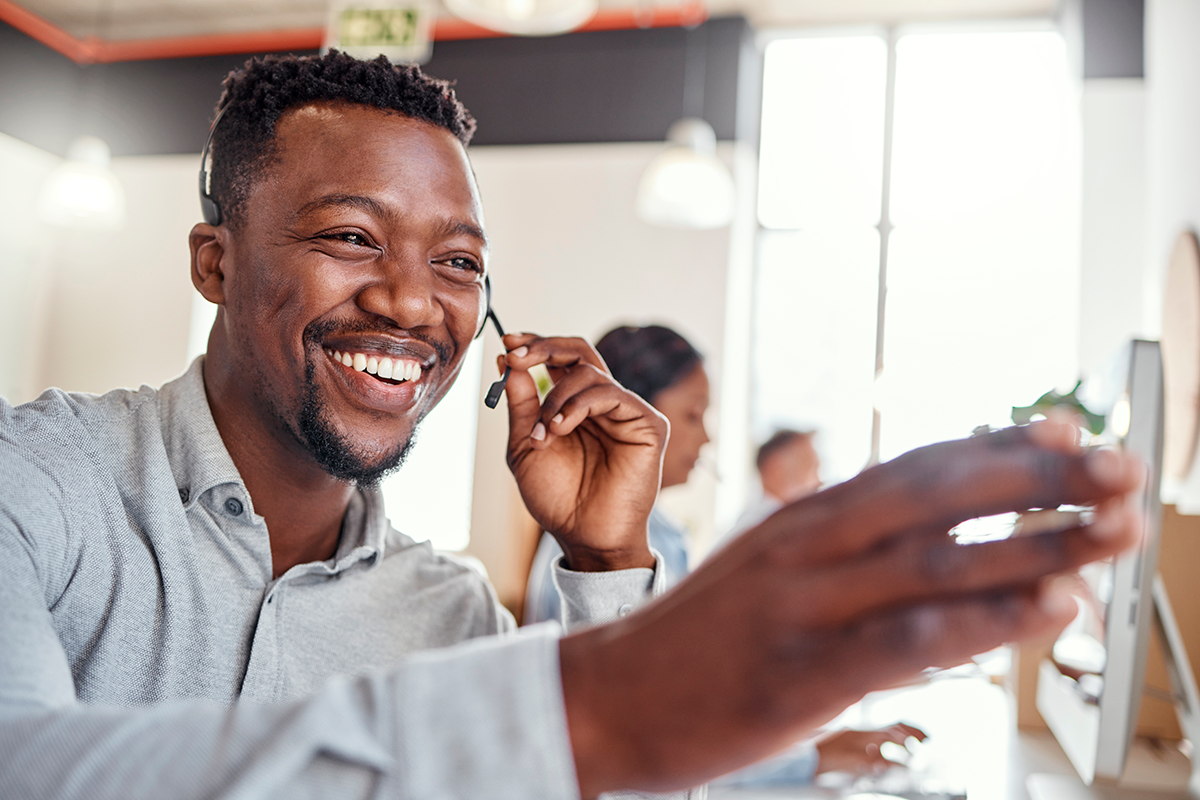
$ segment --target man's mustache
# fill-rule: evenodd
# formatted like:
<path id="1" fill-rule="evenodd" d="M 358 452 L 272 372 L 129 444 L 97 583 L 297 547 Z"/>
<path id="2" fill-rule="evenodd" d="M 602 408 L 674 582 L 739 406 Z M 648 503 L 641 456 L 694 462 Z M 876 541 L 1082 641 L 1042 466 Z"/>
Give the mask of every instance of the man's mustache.
<path id="1" fill-rule="evenodd" d="M 420 341 L 434 350 L 442 364 L 449 364 L 453 357 L 453 350 L 447 344 L 412 330 L 403 329 L 374 320 L 334 320 L 315 320 L 306 326 L 303 333 L 303 341 L 307 349 L 320 349 L 322 340 L 333 334 L 378 334 L 384 336 L 394 336 L 401 330 L 404 336 Z"/>

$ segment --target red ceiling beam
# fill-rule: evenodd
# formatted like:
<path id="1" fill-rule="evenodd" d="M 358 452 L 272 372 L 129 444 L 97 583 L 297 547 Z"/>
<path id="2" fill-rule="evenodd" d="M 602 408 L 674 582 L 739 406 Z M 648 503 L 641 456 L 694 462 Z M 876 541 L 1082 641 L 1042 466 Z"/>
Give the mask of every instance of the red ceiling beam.
<path id="1" fill-rule="evenodd" d="M 258 53 L 320 49 L 325 31 L 321 27 L 128 40 L 105 40 L 97 37 L 77 38 L 41 17 L 9 0 L 0 0 L 0 20 L 6 23 L 79 64 L 104 63 L 247 53 Z M 693 26 L 707 20 L 707 11 L 702 0 L 688 0 L 678 5 L 648 9 L 603 9 L 577 31 L 594 31 L 660 27 Z M 507 35 L 455 18 L 441 18 L 435 23 L 433 37 L 435 41 L 443 41 L 503 37 Z"/>

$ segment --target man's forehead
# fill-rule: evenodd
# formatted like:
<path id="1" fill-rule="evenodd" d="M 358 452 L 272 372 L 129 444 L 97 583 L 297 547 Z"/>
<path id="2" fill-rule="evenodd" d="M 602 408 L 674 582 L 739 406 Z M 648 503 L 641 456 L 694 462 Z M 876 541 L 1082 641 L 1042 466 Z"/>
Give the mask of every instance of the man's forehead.
<path id="1" fill-rule="evenodd" d="M 313 101 L 290 108 L 280 116 L 275 128 L 276 152 L 264 171 L 269 174 L 281 161 L 288 162 L 284 170 L 293 170 L 297 158 L 310 167 L 339 162 L 351 172 L 360 173 L 356 168 L 371 163 L 370 158 L 385 161 L 406 152 L 407 146 L 423 156 L 435 152 L 442 163 L 453 162 L 459 167 L 471 195 L 478 224 L 483 227 L 482 210 L 475 174 L 464 146 L 453 133 L 428 121 L 408 116 L 396 110 L 342 101 Z"/>

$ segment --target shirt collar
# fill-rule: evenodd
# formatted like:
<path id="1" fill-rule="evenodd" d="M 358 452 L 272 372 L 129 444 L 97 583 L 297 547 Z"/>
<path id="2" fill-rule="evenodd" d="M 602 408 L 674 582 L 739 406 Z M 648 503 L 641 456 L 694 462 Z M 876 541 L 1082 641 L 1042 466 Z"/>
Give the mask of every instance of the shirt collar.
<path id="1" fill-rule="evenodd" d="M 203 374 L 204 358 L 201 354 L 183 375 L 163 385 L 160 391 L 162 433 L 175 481 L 185 508 L 194 503 L 208 491 L 222 485 L 235 484 L 250 497 L 216 427 L 207 398 Z M 343 520 L 342 532 L 333 561 L 333 569 L 337 571 L 363 558 L 382 553 L 387 532 L 390 526 L 386 516 L 382 495 L 378 489 L 360 490 L 352 498 Z"/>
<path id="2" fill-rule="evenodd" d="M 209 490 L 217 486 L 232 483 L 242 485 L 241 478 L 218 432 L 206 396 L 203 373 L 204 355 L 195 359 L 183 375 L 163 385 L 159 392 L 163 438 L 176 483 L 185 506 L 189 506 Z"/>

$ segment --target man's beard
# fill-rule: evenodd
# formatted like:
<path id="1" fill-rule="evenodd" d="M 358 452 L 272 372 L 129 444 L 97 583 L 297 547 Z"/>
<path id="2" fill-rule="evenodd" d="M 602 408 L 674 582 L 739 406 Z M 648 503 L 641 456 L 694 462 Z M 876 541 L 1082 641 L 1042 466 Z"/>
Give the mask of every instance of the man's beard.
<path id="1" fill-rule="evenodd" d="M 311 357 L 306 363 L 304 392 L 302 396 L 298 417 L 299 430 L 292 433 L 327 473 L 336 479 L 365 488 L 373 488 L 385 477 L 401 467 L 416 440 L 416 428 L 405 440 L 389 451 L 365 454 L 336 431 L 329 419 L 314 379 L 315 365 Z"/>
<path id="2" fill-rule="evenodd" d="M 269 403 L 277 418 L 295 439 L 316 461 L 321 468 L 336 479 L 366 488 L 373 488 L 385 477 L 400 468 L 416 440 L 416 427 L 404 441 L 387 451 L 365 452 L 339 433 L 333 425 L 315 379 L 316 359 L 322 357 L 323 351 L 320 342 L 332 330 L 371 331 L 372 326 L 325 321 L 310 323 L 303 333 L 306 357 L 304 385 L 295 426 L 273 403 Z M 430 341 L 444 364 L 451 355 L 444 347 Z"/>

